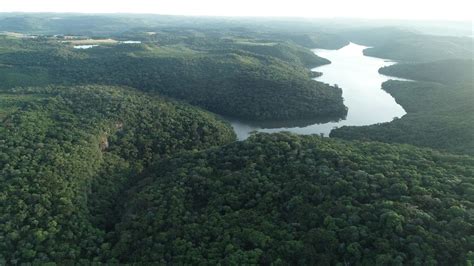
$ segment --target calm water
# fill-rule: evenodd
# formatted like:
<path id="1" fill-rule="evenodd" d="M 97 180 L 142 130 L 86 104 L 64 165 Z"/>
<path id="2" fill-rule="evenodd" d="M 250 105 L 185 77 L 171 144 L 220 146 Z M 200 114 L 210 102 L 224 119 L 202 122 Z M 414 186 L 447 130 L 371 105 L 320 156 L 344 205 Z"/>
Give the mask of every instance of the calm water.
<path id="1" fill-rule="evenodd" d="M 348 107 L 348 113 L 346 119 L 327 123 L 317 123 L 309 121 L 292 121 L 287 123 L 281 122 L 277 123 L 263 122 L 257 124 L 241 121 L 229 119 L 239 139 L 246 139 L 252 131 L 265 132 L 269 133 L 283 131 L 288 131 L 300 134 L 323 134 L 327 136 L 333 128 L 346 125 L 355 126 L 369 125 L 377 123 L 392 121 L 396 117 L 401 117 L 406 113 L 402 107 L 395 102 L 394 98 L 381 89 L 381 83 L 390 79 L 397 79 L 379 74 L 377 70 L 381 67 L 394 64 L 383 59 L 364 56 L 362 50 L 368 47 L 357 45 L 352 43 L 338 50 L 315 49 L 313 52 L 322 57 L 329 59 L 332 63 L 328 65 L 315 68 L 314 71 L 322 72 L 323 75 L 315 79 L 319 81 L 333 85 L 336 84 L 343 89 L 344 104 Z"/>
<path id="2" fill-rule="evenodd" d="M 134 41 L 128 40 L 130 41 L 122 41 L 119 43 L 126 44 L 140 44 L 143 42 L 139 41 Z"/>
<path id="3" fill-rule="evenodd" d="M 74 49 L 89 49 L 94 47 L 98 47 L 100 45 L 76 45 L 75 44 Z"/>
<path id="4" fill-rule="evenodd" d="M 95 47 L 99 47 L 99 45 L 93 44 L 89 44 L 87 45 L 76 45 L 72 48 L 77 49 L 89 49 Z M 121 41 L 118 43 L 123 44 L 140 44 L 143 42 L 139 41 L 135 41 L 130 40 L 126 41 Z"/>

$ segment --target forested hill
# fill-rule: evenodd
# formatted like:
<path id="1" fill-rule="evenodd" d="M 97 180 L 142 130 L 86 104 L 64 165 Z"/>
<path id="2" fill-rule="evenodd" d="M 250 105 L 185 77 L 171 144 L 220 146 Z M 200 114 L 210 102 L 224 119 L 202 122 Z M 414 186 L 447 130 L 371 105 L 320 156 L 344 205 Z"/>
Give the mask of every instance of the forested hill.
<path id="1" fill-rule="evenodd" d="M 135 92 L 129 88 L 118 88 L 98 86 L 68 88 L 58 87 L 16 89 L 0 93 L 0 200 L 0 264 L 11 265 L 32 262 L 56 262 L 60 264 L 79 263 L 82 259 L 89 262 L 96 257 L 106 238 L 106 233 L 116 214 L 115 207 L 123 192 L 140 172 L 152 162 L 186 150 L 198 150 L 235 141 L 235 135 L 230 126 L 218 120 L 212 115 L 196 108 Z"/>
<path id="2" fill-rule="evenodd" d="M 401 265 L 474 265 L 474 122 L 473 87 L 465 62 L 456 59 L 472 57 L 472 43 L 463 38 L 440 37 L 401 32 L 355 34 L 315 34 L 312 24 L 293 31 L 294 26 L 274 25 L 272 30 L 256 31 L 235 23 L 211 18 L 184 20 L 180 17 L 125 15 L 98 16 L 35 14 L 0 15 L 0 42 L 0 265 Z M 337 48 L 356 38 L 362 43 L 375 46 L 365 54 L 406 61 L 440 60 L 431 64 L 402 64 L 382 69 L 382 73 L 414 78 L 418 82 L 388 81 L 382 85 L 407 111 L 407 115 L 390 123 L 361 127 L 344 127 L 333 130 L 330 138 L 294 135 L 289 133 L 255 134 L 245 141 L 237 141 L 231 126 L 210 112 L 253 120 L 292 120 L 308 118 L 344 117 L 347 113 L 340 88 L 312 80 L 310 68 L 331 62 L 313 54 L 308 48 L 318 47 Z M 84 50 L 75 49 L 77 45 L 97 45 Z M 72 33 L 88 36 L 66 36 Z"/>
<path id="3" fill-rule="evenodd" d="M 219 114 L 252 120 L 262 120 L 266 119 L 281 120 L 321 117 L 344 117 L 347 112 L 342 99 L 342 90 L 313 80 L 309 68 L 329 63 L 305 48 L 291 43 L 240 38 L 226 38 L 198 37 L 178 32 L 176 36 L 158 40 L 151 38 L 149 42 L 132 45 L 112 43 L 85 50 L 77 50 L 67 43 L 59 43 L 54 39 L 16 39 L 8 37 L 0 37 L 0 77 L 4 80 L 0 87 L 33 86 L 53 84 L 72 85 L 98 84 L 109 85 L 124 85 L 184 100 Z"/>
<path id="4" fill-rule="evenodd" d="M 84 112 L 91 113 L 91 108 L 69 109 L 76 105 L 79 95 L 90 96 L 91 91 L 81 89 L 72 96 L 54 97 L 48 105 L 39 106 L 33 102 L 45 101 L 44 95 L 14 96 L 25 104 L 20 111 L 8 111 L 16 123 L 1 127 L 6 153 L 2 153 L 2 183 L 0 195 L 10 203 L 1 206 L 0 243 L 0 262 L 8 264 L 54 262 L 60 264 L 82 263 L 195 264 L 339 264 L 421 264 L 464 265 L 472 260 L 474 225 L 468 211 L 474 207 L 474 162 L 472 157 L 451 155 L 412 146 L 362 142 L 349 142 L 315 136 L 298 136 L 286 133 L 254 135 L 247 140 L 205 150 L 177 153 L 181 148 L 178 143 L 186 139 L 187 127 L 194 128 L 191 132 L 210 132 L 198 130 L 212 121 L 204 120 L 195 126 L 196 119 L 186 123 L 191 108 L 176 116 L 162 108 L 175 108 L 163 102 L 159 103 L 160 129 L 146 128 L 147 104 L 140 103 L 142 112 L 134 114 L 144 124 L 136 130 L 128 127 L 126 119 L 121 126 L 114 119 L 112 126 L 123 133 L 108 136 L 108 145 L 103 145 L 103 131 L 86 126 L 108 112 L 83 117 Z M 204 144 L 208 147 L 231 140 L 224 130 L 213 137 L 218 141 Z M 152 139 L 140 129 L 161 130 Z M 112 97 L 122 95 L 119 91 L 102 88 Z M 88 98 L 91 107 L 106 98 Z M 173 119 L 181 119 L 184 130 L 176 128 Z M 151 161 L 141 154 L 148 150 L 153 155 Z M 140 171 L 146 161 L 149 166 L 145 171 Z M 59 115 L 50 115 L 53 108 Z M 39 127 L 31 127 L 33 120 Z M 172 129 L 174 136 L 166 135 Z M 127 107 L 131 99 L 124 101 Z"/>
<path id="5" fill-rule="evenodd" d="M 348 139 L 357 139 L 374 140 L 392 143 L 407 143 L 426 147 L 430 147 L 458 153 L 474 155 L 474 107 L 473 60 L 454 60 L 447 60 L 416 64 L 398 64 L 380 69 L 380 73 L 384 74 L 417 80 L 424 80 L 432 82 L 409 81 L 387 81 L 381 87 L 393 96 L 398 103 L 408 112 L 402 119 L 396 119 L 392 122 L 360 127 L 342 127 L 332 131 L 330 136 Z"/>
<path id="6" fill-rule="evenodd" d="M 474 58 L 474 54 L 472 48 L 474 44 L 473 38 L 467 37 L 447 37 L 419 35 L 414 35 L 413 37 L 405 39 L 392 39 L 390 42 L 364 50 L 364 55 L 391 59 L 399 61 L 412 62 L 427 62 L 435 60 L 444 60 L 453 58 L 460 59 L 470 59 Z"/>
<path id="7" fill-rule="evenodd" d="M 404 30 L 394 27 L 373 27 L 364 29 L 352 30 L 341 32 L 341 36 L 355 43 L 365 45 L 371 47 L 364 50 L 364 55 L 390 59 L 403 62 L 427 62 L 439 60 L 454 59 L 474 59 L 474 53 L 472 48 L 474 44 L 473 38 L 469 37 L 440 36 L 420 34 L 412 31 Z"/>
<path id="8" fill-rule="evenodd" d="M 473 83 L 474 77 L 474 60 L 452 59 L 447 60 L 437 61 L 418 64 L 396 64 L 379 69 L 379 73 L 386 75 L 399 77 L 416 80 L 436 82 L 444 84 L 469 83 Z"/>
<path id="9" fill-rule="evenodd" d="M 118 224 L 116 237 L 109 254 L 116 261 L 131 263 L 186 264 L 250 264 L 335 265 L 339 264 L 390 265 L 418 264 L 465 265 L 468 259 L 468 252 L 474 249 L 474 222 L 469 213 L 474 206 L 474 162 L 472 157 L 448 155 L 431 150 L 418 149 L 412 146 L 361 142 L 347 142 L 314 136 L 301 136 L 282 133 L 278 134 L 258 134 L 245 141 L 198 153 L 192 153 L 161 162 L 149 169 L 146 178 L 128 192 L 122 221 Z"/>
<path id="10" fill-rule="evenodd" d="M 153 32 L 155 37 L 162 36 L 167 39 L 178 32 L 197 33 L 198 36 L 204 30 L 215 36 L 242 36 L 292 42 L 311 49 L 315 48 L 338 49 L 348 44 L 348 40 L 338 35 L 322 29 L 320 25 L 313 25 L 307 23 L 310 21 L 295 21 L 267 19 L 258 21 L 243 18 L 191 17 L 135 14 L 102 14 L 98 15 L 82 14 L 39 13 L 35 14 L 15 13 L 0 13 L 0 31 L 44 35 L 74 35 L 118 37 L 137 39 L 144 41 L 150 38 L 149 32 Z"/>

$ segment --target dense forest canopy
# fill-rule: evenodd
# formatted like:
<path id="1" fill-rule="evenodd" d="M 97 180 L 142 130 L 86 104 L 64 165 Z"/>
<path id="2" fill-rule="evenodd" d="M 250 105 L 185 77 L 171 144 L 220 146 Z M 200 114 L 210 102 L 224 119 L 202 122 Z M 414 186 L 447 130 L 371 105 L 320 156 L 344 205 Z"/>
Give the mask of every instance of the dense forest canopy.
<path id="1" fill-rule="evenodd" d="M 344 117 L 347 111 L 342 101 L 342 90 L 310 79 L 313 75 L 308 68 L 330 63 L 329 61 L 294 43 L 231 37 L 222 38 L 200 37 L 184 32 L 181 36 L 177 35 L 172 39 L 152 38 L 152 41 L 141 44 L 121 44 L 105 45 L 91 49 L 79 51 L 66 44 L 48 39 L 22 40 L 13 40 L 7 37 L 0 38 L 0 63 L 0 75 L 5 81 L 0 87 L 55 84 L 69 85 L 86 84 L 126 85 L 150 92 L 155 92 L 183 100 L 223 115 L 256 120 L 270 119 L 281 120 L 316 117 Z"/>
<path id="2" fill-rule="evenodd" d="M 0 14 L 0 265 L 138 264 L 313 265 L 474 265 L 474 106 L 472 38 L 430 35 L 411 29 L 434 26 L 429 23 L 400 28 L 389 22 L 378 23 L 389 27 L 375 27 L 363 21 L 301 20 L 208 18 L 143 15 L 23 14 Z M 363 52 L 367 55 L 403 62 L 380 69 L 379 73 L 413 80 L 409 81 L 387 81 L 382 86 L 408 113 L 388 123 L 359 127 L 343 127 L 332 130 L 330 138 L 294 135 L 289 133 L 255 134 L 245 141 L 237 141 L 231 125 L 212 113 L 254 120 L 340 119 L 347 114 L 340 87 L 311 80 L 317 74 L 309 68 L 332 63 L 309 50 L 316 48 L 339 49 L 351 42 L 371 46 Z M 85 44 L 99 46 L 83 50 L 73 47 Z"/>
<path id="3" fill-rule="evenodd" d="M 452 84 L 473 83 L 474 75 L 474 61 L 467 59 L 448 59 L 444 60 L 418 64 L 397 64 L 381 68 L 378 72 L 385 75 L 400 77 L 413 80 L 430 81 L 445 84 Z"/>
<path id="4" fill-rule="evenodd" d="M 356 43 L 368 46 L 371 46 L 364 51 L 365 55 L 395 60 L 405 62 L 425 62 L 450 59 L 474 59 L 474 52 L 472 48 L 474 44 L 474 39 L 470 36 L 439 36 L 422 34 L 408 30 L 404 30 L 392 27 L 382 27 L 380 28 L 374 28 L 345 31 L 341 33 L 342 36 Z"/>
<path id="5" fill-rule="evenodd" d="M 302 137 L 286 134 L 259 134 L 246 141 L 204 151 L 185 154 L 164 161 L 159 158 L 127 187 L 126 197 L 120 197 L 120 206 L 112 206 L 117 213 L 109 213 L 111 206 L 123 189 L 119 178 L 134 176 L 136 157 L 128 157 L 115 150 L 137 145 L 133 143 L 107 148 L 101 151 L 100 141 L 78 147 L 64 142 L 56 143 L 60 149 L 50 155 L 60 159 L 65 147 L 70 156 L 47 166 L 36 160 L 43 153 L 39 153 L 28 163 L 19 161 L 22 171 L 9 164 L 3 193 L 17 208 L 10 213 L 3 209 L 5 222 L 2 227 L 7 237 L 1 249 L 8 252 L 4 260 L 11 262 L 85 261 L 92 259 L 105 262 L 196 263 L 202 262 L 240 264 L 273 262 L 299 264 L 350 262 L 355 263 L 446 263 L 463 264 L 472 248 L 473 223 L 467 211 L 473 207 L 472 191 L 474 171 L 472 157 L 449 155 L 430 150 L 421 150 L 413 147 L 359 142 L 352 143 L 317 137 Z M 35 180 L 42 185 L 33 187 L 24 178 L 33 178 L 30 173 L 37 167 L 54 170 L 60 164 L 66 171 L 49 173 L 48 179 L 39 172 Z M 83 192 L 89 181 L 93 183 L 88 195 Z M 96 168 L 85 172 L 77 172 L 78 167 Z M 66 190 L 58 189 L 58 184 L 71 186 Z M 102 208 L 107 212 L 95 213 L 96 208 Z"/>
<path id="6" fill-rule="evenodd" d="M 14 264 L 31 261 L 75 261 L 94 257 L 105 236 L 104 228 L 108 219 L 113 217 L 114 204 L 133 177 L 138 174 L 152 161 L 186 150 L 197 150 L 234 141 L 235 136 L 231 128 L 208 113 L 186 105 L 167 101 L 123 88 L 89 86 L 72 88 L 60 87 L 17 89 L 0 93 L 2 124 L 0 128 L 1 149 L 0 156 L 1 181 L 0 196 L 9 203 L 0 205 L 0 235 L 2 239 L 0 246 L 0 261 Z"/>
<path id="7" fill-rule="evenodd" d="M 466 260 L 467 252 L 473 248 L 473 222 L 468 213 L 474 204 L 472 196 L 474 165 L 472 157 L 455 156 L 406 146 L 356 142 L 351 143 L 315 137 L 299 137 L 287 134 L 259 134 L 246 141 L 207 151 L 185 155 L 159 163 L 148 170 L 143 180 L 127 194 L 124 215 L 117 227 L 116 245 L 112 245 L 111 256 L 123 262 L 147 261 L 168 264 L 198 264 L 204 261 L 213 264 L 267 264 L 271 263 L 305 265 L 346 263 L 355 264 L 430 264 L 436 261 L 440 264 L 463 264 Z"/>
<path id="8" fill-rule="evenodd" d="M 474 44 L 473 39 L 469 37 L 445 37 L 417 35 L 413 37 L 401 40 L 392 40 L 388 43 L 374 48 L 369 48 L 364 51 L 365 55 L 385 58 L 409 62 L 425 62 L 435 60 L 444 60 L 452 58 L 461 59 L 469 58 L 470 59 L 474 58 L 474 54 L 472 48 Z"/>
<path id="9" fill-rule="evenodd" d="M 338 38 L 339 32 L 348 30 L 355 31 L 377 27 L 395 28 L 433 35 L 444 35 L 461 36 L 472 35 L 472 25 L 470 21 L 461 21 L 391 20 L 385 20 L 381 19 L 371 20 L 348 18 L 311 18 L 269 18 L 221 17 L 189 17 L 149 14 L 102 14 L 46 13 L 0 13 L 0 31 L 12 31 L 25 33 L 50 35 L 57 34 L 89 35 L 94 36 L 121 34 L 128 31 L 135 31 L 146 28 L 190 28 L 195 29 L 210 28 L 222 31 L 231 28 L 248 29 L 257 29 L 261 32 L 293 33 L 327 33 Z"/>
<path id="10" fill-rule="evenodd" d="M 454 152 L 474 155 L 474 103 L 473 60 L 445 60 L 428 63 L 412 64 L 398 64 L 380 69 L 380 73 L 423 81 L 387 81 L 381 87 L 393 96 L 398 103 L 402 105 L 407 112 L 405 116 L 392 122 L 360 127 L 342 127 L 332 131 L 330 136 L 348 139 L 357 139 L 374 140 L 392 143 L 407 143 L 426 147 L 430 147 Z"/>

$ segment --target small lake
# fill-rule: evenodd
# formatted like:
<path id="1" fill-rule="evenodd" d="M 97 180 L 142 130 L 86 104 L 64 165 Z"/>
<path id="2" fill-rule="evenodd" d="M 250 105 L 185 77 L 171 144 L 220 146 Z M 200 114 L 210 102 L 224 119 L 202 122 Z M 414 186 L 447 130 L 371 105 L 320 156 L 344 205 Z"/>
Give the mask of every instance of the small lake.
<path id="1" fill-rule="evenodd" d="M 139 41 L 133 41 L 130 40 L 126 41 L 122 41 L 118 43 L 127 44 L 140 44 L 143 42 Z"/>
<path id="2" fill-rule="evenodd" d="M 346 126 L 360 126 L 392 121 L 396 117 L 401 117 L 406 114 L 403 108 L 395 102 L 393 97 L 381 89 L 381 84 L 390 79 L 397 79 L 397 78 L 385 76 L 378 73 L 378 68 L 396 63 L 379 58 L 364 56 L 362 51 L 367 47 L 351 43 L 350 44 L 338 50 L 316 49 L 312 51 L 319 56 L 329 59 L 332 63 L 328 65 L 321 66 L 312 70 L 322 72 L 322 76 L 315 78 L 315 80 L 333 85 L 337 84 L 343 91 L 344 104 L 348 107 L 348 112 L 347 116 L 344 120 L 322 123 L 308 121 L 297 121 L 273 123 L 269 121 L 259 122 L 247 122 L 240 120 L 228 119 L 235 131 L 239 140 L 246 139 L 252 131 L 265 132 L 270 133 L 282 131 L 287 131 L 299 134 L 321 134 L 328 136 L 331 130 L 336 127 Z"/>
<path id="3" fill-rule="evenodd" d="M 99 47 L 99 45 L 97 44 L 85 44 L 83 45 L 74 45 L 73 48 L 76 49 L 89 49 L 95 47 Z M 123 41 L 117 42 L 120 44 L 140 44 L 143 42 L 139 41 L 127 40 L 128 41 Z M 109 40 L 113 43 L 118 43 L 114 40 Z"/>
<path id="4" fill-rule="evenodd" d="M 76 45 L 72 48 L 77 49 L 89 49 L 94 47 L 98 47 L 100 45 Z"/>

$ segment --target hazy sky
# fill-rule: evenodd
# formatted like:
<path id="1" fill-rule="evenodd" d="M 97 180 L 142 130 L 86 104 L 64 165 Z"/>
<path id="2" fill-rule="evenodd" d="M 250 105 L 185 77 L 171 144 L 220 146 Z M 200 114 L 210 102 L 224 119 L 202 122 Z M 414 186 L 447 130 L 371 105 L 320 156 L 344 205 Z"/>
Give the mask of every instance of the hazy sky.
<path id="1" fill-rule="evenodd" d="M 406 19 L 473 20 L 472 4 L 473 0 L 339 0 L 290 0 L 286 1 L 276 0 L 74 0 L 0 0 L 0 12 L 22 11 L 27 12 L 75 12 L 98 13 L 151 13 L 181 15 L 237 16 L 282 16 L 305 17 L 346 17 L 369 18 Z"/>

